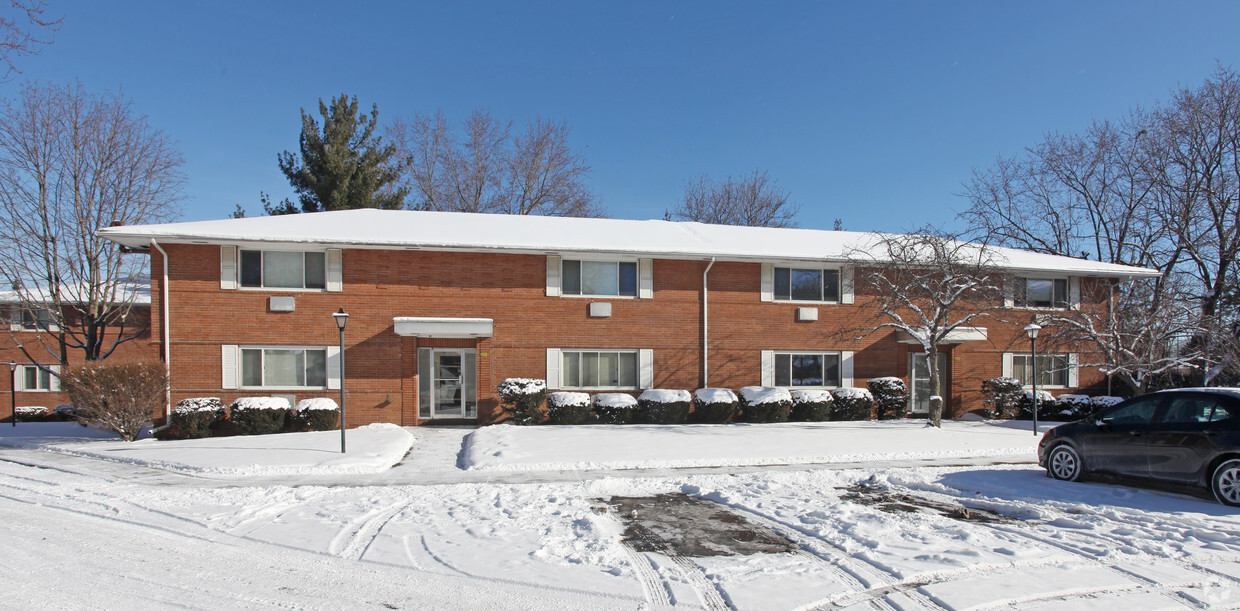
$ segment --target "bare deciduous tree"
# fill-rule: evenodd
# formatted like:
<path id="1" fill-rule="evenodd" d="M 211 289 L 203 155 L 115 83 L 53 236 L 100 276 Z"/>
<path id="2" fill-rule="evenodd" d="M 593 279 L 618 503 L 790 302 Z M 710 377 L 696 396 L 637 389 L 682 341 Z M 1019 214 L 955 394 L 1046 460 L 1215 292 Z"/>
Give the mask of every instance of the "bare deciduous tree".
<path id="1" fill-rule="evenodd" d="M 145 328 L 127 320 L 138 292 L 131 289 L 146 276 L 144 257 L 123 257 L 119 246 L 96 236 L 96 230 L 118 223 L 129 224 L 167 221 L 174 217 L 182 183 L 182 157 L 168 136 L 134 113 L 129 101 L 112 94 L 90 95 L 78 84 L 60 86 L 28 84 L 17 99 L 5 100 L 0 111 L 0 268 L 0 273 L 26 312 L 49 312 L 53 328 L 38 332 L 37 345 L 18 343 L 29 360 L 42 366 L 67 363 L 69 350 L 80 350 L 85 361 L 105 358 L 120 344 L 132 339 Z"/>
<path id="2" fill-rule="evenodd" d="M 569 129 L 566 124 L 538 118 L 514 134 L 512 122 L 497 120 L 484 110 L 475 110 L 462 124 L 459 137 L 455 135 L 441 111 L 433 116 L 415 115 L 409 120 L 398 119 L 388 130 L 388 136 L 396 143 L 402 164 L 402 180 L 419 201 L 414 206 L 424 210 L 564 216 L 602 216 L 602 211 L 596 198 L 584 184 L 589 168 L 582 156 L 568 146 Z"/>
<path id="3" fill-rule="evenodd" d="M 849 261 L 855 270 L 855 281 L 867 299 L 857 299 L 863 312 L 868 311 L 873 324 L 849 331 L 871 333 L 886 329 L 901 331 L 918 341 L 926 355 L 930 373 L 930 389 L 940 388 L 937 359 L 940 349 L 954 333 L 992 315 L 1003 303 L 1003 288 L 1006 275 L 995 250 L 983 245 L 963 241 L 929 227 L 918 232 L 900 235 L 874 234 L 872 240 L 848 254 Z M 942 402 L 931 400 L 930 419 L 934 426 L 941 426 Z"/>
<path id="4" fill-rule="evenodd" d="M 694 221 L 703 223 L 760 227 L 796 227 L 795 217 L 800 208 L 789 202 L 789 193 L 780 187 L 765 171 L 755 170 L 750 174 L 739 177 L 729 176 L 718 182 L 704 175 L 686 183 L 681 203 L 674 209 L 668 211 L 666 215 L 670 220 Z"/>
<path id="5" fill-rule="evenodd" d="M 20 72 L 15 60 L 15 56 L 33 55 L 38 53 L 41 45 L 51 44 L 51 40 L 43 38 L 44 34 L 58 30 L 64 18 L 53 19 L 45 15 L 47 6 L 43 0 L 9 0 L 10 10 L 0 14 L 0 60 L 5 66 L 5 72 L 1 80 L 6 80 L 14 74 Z"/>

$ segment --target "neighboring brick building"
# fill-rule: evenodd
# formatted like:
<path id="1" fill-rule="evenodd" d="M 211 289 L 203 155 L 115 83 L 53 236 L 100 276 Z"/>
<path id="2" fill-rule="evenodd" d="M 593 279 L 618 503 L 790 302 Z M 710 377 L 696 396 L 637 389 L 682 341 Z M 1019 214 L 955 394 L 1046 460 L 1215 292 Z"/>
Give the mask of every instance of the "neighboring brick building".
<path id="1" fill-rule="evenodd" d="M 152 256 L 153 340 L 167 344 L 174 400 L 194 396 L 292 395 L 297 398 L 338 395 L 338 332 L 331 315 L 341 308 L 348 313 L 345 360 L 350 425 L 387 421 L 411 426 L 433 420 L 493 422 L 500 416 L 494 387 L 505 377 L 545 377 L 552 389 L 639 391 L 645 388 L 694 389 L 703 385 L 862 386 L 867 378 L 895 375 L 910 381 L 922 406 L 930 394 L 919 346 L 903 342 L 894 331 L 843 340 L 837 331 L 862 324 L 857 318 L 868 295 L 855 292 L 844 252 L 867 234 L 797 229 L 751 228 L 668 222 L 399 211 L 347 211 L 102 229 L 101 235 Z M 980 407 L 980 381 L 1004 374 L 1020 374 L 1028 360 L 1028 341 L 1021 329 L 1031 316 L 1013 305 L 1013 318 L 964 333 L 945 353 L 944 395 L 949 415 Z M 1034 308 L 1107 307 L 1082 296 L 1107 294 L 1089 289 L 1154 271 L 1012 250 L 1001 250 Z M 1060 352 L 1046 362 L 1062 365 L 1054 380 L 1060 392 L 1105 384 L 1097 372 L 1077 372 L 1073 352 Z"/>
<path id="2" fill-rule="evenodd" d="M 58 322 L 62 320 L 71 327 L 77 323 L 77 312 L 71 303 L 65 303 L 63 317 L 51 315 L 47 308 L 31 307 L 41 301 L 38 297 L 21 299 L 15 291 L 0 292 L 0 314 L 6 331 L 0 331 L 0 370 L 6 369 L 9 362 L 17 364 L 12 376 L 3 374 L 9 381 L 2 389 L 0 417 L 7 418 L 12 414 L 9 396 L 10 388 L 15 391 L 16 406 L 44 407 L 50 410 L 69 401 L 61 390 L 57 374 L 61 369 L 59 362 Z M 119 344 L 107 358 L 119 360 L 159 360 L 159 344 L 152 342 L 150 331 L 150 287 L 144 278 L 142 282 L 126 284 L 121 292 L 128 306 L 124 330 L 113 327 L 104 332 L 104 350 L 110 350 L 118 332 L 133 338 Z M 65 352 L 69 366 L 82 363 L 84 353 L 78 348 L 68 347 Z"/>

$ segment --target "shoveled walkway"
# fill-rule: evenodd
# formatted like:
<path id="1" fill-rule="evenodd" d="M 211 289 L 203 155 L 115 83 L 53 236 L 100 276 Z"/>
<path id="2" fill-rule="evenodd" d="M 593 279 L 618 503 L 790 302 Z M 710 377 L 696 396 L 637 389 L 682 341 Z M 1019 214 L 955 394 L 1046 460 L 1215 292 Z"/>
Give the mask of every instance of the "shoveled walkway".
<path id="1" fill-rule="evenodd" d="M 416 438 L 409 453 L 400 463 L 382 473 L 354 474 L 202 477 L 148 467 L 39 450 L 0 447 L 0 460 L 31 466 L 92 475 L 139 484 L 201 487 L 292 486 L 355 486 L 444 485 L 467 483 L 486 483 L 509 484 L 566 482 L 610 478 L 672 477 L 695 474 L 735 474 L 774 471 L 801 471 L 823 469 L 993 465 L 998 464 L 1030 464 L 1032 460 L 1013 456 L 905 459 L 807 464 L 667 468 L 513 471 L 468 470 L 461 467 L 462 449 L 468 435 L 478 427 L 471 426 L 405 427 Z"/>

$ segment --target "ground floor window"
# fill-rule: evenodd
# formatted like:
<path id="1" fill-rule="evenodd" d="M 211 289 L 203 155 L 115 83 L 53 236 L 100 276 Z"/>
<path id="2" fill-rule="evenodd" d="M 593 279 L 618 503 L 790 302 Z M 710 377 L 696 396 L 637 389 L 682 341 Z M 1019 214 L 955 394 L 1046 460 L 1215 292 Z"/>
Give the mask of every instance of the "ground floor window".
<path id="1" fill-rule="evenodd" d="M 326 388 L 328 379 L 327 364 L 327 352 L 325 348 L 241 348 L 241 386 L 246 387 L 269 387 L 282 388 L 305 387 Z"/>
<path id="2" fill-rule="evenodd" d="M 583 351 L 563 350 L 562 355 L 563 368 L 561 388 L 638 388 L 638 350 L 620 351 Z"/>
<path id="3" fill-rule="evenodd" d="M 792 352 L 786 353 L 776 352 L 774 356 L 774 370 L 775 386 L 786 387 L 806 387 L 841 386 L 840 361 L 840 352 L 818 353 Z"/>
<path id="4" fill-rule="evenodd" d="M 1036 368 L 1034 357 L 1030 354 L 1013 354 L 1012 359 L 1012 377 L 1020 380 L 1022 384 L 1028 386 L 1033 384 L 1036 369 L 1037 385 L 1043 387 L 1070 387 L 1070 359 L 1068 354 L 1039 354 L 1036 358 Z"/>
<path id="5" fill-rule="evenodd" d="M 14 380 L 15 390 L 32 391 L 54 391 L 59 390 L 59 378 L 50 369 L 43 369 L 34 365 L 22 365 L 17 368 L 15 372 L 16 379 Z"/>

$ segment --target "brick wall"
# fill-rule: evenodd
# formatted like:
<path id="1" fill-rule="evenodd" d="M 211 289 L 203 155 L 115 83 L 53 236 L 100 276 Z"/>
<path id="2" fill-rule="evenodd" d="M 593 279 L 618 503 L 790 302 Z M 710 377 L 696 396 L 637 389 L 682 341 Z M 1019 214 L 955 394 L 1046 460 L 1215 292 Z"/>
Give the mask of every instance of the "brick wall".
<path id="1" fill-rule="evenodd" d="M 707 261 L 654 261 L 654 299 L 545 297 L 546 256 L 533 255 L 349 249 L 344 252 L 344 292 L 220 289 L 220 248 L 214 245 L 164 245 L 169 254 L 173 400 L 194 396 L 220 396 L 225 401 L 262 392 L 222 390 L 221 344 L 336 346 L 339 334 L 330 314 L 342 308 L 350 314 L 346 335 L 346 384 L 350 426 L 373 422 L 417 423 L 417 347 L 475 347 L 478 352 L 479 421 L 492 422 L 499 414 L 494 388 L 505 377 L 545 377 L 547 348 L 654 349 L 654 385 L 659 388 L 694 389 L 702 385 L 702 277 Z M 908 378 L 909 345 L 897 343 L 891 330 L 857 339 L 840 331 L 865 325 L 859 317 L 870 297 L 859 292 L 855 305 L 818 304 L 819 321 L 796 322 L 796 304 L 760 302 L 760 264 L 719 262 L 709 272 L 709 384 L 733 388 L 760 383 L 761 350 L 854 350 L 856 386 L 862 386 L 867 378 L 892 375 Z M 1029 322 L 1030 311 L 1008 310 L 1011 320 L 978 323 L 989 330 L 989 340 L 951 346 L 948 409 L 953 415 L 981 407 L 980 381 L 1001 374 L 1003 351 L 1026 352 L 1029 344 L 1021 327 Z M 475 340 L 436 340 L 397 336 L 391 319 L 403 316 L 493 318 L 494 337 Z M 152 278 L 155 301 L 152 342 L 159 343 L 162 257 L 153 251 Z M 268 297 L 291 294 L 297 300 L 294 312 L 268 312 Z M 611 318 L 590 318 L 587 313 L 590 302 L 611 302 Z M 338 397 L 335 389 L 290 392 L 299 399 L 315 396 Z M 1081 385 L 1099 384 L 1099 374 L 1081 371 Z"/>

